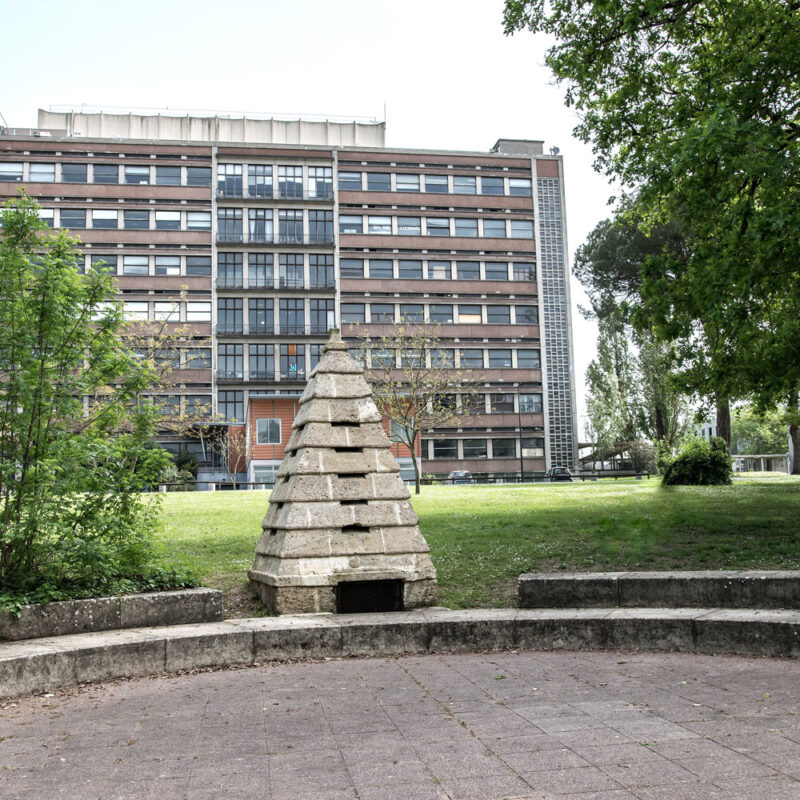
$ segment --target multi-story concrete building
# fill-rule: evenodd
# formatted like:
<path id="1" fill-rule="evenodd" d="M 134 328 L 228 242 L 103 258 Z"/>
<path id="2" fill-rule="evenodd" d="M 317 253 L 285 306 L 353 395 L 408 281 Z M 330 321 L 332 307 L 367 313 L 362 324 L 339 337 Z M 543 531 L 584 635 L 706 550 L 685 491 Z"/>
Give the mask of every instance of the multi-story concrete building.
<path id="1" fill-rule="evenodd" d="M 400 319 L 437 324 L 441 359 L 478 377 L 478 400 L 459 428 L 438 431 L 421 440 L 422 471 L 441 475 L 460 468 L 509 480 L 542 473 L 552 465 L 575 466 L 577 436 L 561 156 L 543 153 L 542 141 L 500 139 L 489 153 L 385 148 L 383 123 L 295 121 L 40 111 L 38 129 L 0 129 L 0 197 L 13 196 L 20 184 L 41 203 L 43 220 L 81 236 L 87 269 L 101 262 L 115 273 L 128 317 L 189 325 L 196 340 L 171 354 L 175 391 L 159 399 L 166 407 L 191 413 L 202 407 L 246 430 L 246 480 L 270 483 L 281 459 L 305 380 L 316 364 L 330 327 L 387 335 Z M 168 449 L 195 451 L 207 479 L 215 467 L 197 439 L 163 438 Z M 396 455 L 409 466 L 410 453 L 398 445 Z M 401 352 L 380 355 L 400 360 Z"/>

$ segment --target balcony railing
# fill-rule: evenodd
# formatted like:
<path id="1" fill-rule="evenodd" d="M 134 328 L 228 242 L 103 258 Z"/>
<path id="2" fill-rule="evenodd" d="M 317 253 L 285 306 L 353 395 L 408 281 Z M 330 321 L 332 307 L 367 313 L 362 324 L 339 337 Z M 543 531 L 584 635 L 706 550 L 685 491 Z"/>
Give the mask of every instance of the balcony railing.
<path id="1" fill-rule="evenodd" d="M 217 189 L 217 199 L 283 200 L 290 201 L 309 201 L 332 202 L 334 195 L 332 186 L 308 190 L 295 189 L 291 187 L 267 186 L 248 186 L 246 193 L 243 187 L 225 187 Z"/>
<path id="2" fill-rule="evenodd" d="M 281 233 L 277 234 L 267 233 L 263 234 L 257 233 L 250 233 L 246 239 L 242 233 L 226 233 L 218 232 L 216 240 L 218 244 L 267 244 L 290 245 L 315 245 L 319 246 L 334 245 L 334 236 L 332 232 L 320 234 L 312 233 Z"/>
<path id="3" fill-rule="evenodd" d="M 274 380 L 275 376 L 274 370 L 265 371 L 255 370 L 251 369 L 249 373 L 249 380 L 254 381 L 269 381 Z"/>
<path id="4" fill-rule="evenodd" d="M 272 327 L 258 326 L 228 326 L 216 325 L 216 336 L 233 336 L 242 337 L 255 336 L 278 337 L 305 336 L 327 336 L 333 325 L 305 323 L 285 325 L 275 332 Z"/>
<path id="5" fill-rule="evenodd" d="M 240 381 L 244 379 L 244 375 L 242 370 L 217 370 L 217 380 L 227 380 Z"/>

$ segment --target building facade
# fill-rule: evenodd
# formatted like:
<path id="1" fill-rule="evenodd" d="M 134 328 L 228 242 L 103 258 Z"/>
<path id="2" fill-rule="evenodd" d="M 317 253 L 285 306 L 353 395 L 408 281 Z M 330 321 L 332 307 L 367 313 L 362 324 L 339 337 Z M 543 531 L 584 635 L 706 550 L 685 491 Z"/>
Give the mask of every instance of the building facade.
<path id="1" fill-rule="evenodd" d="M 541 474 L 551 466 L 577 466 L 577 434 L 561 156 L 544 154 L 541 141 L 501 140 L 486 153 L 384 148 L 382 124 L 245 120 L 40 112 L 40 129 L 0 129 L 0 197 L 13 197 L 20 185 L 40 202 L 42 218 L 53 227 L 69 229 L 82 240 L 86 270 L 97 266 L 114 271 L 127 317 L 189 327 L 194 340 L 165 357 L 172 360 L 174 391 L 157 399 L 169 409 L 191 414 L 202 408 L 230 424 L 243 444 L 242 479 L 270 484 L 279 465 L 305 381 L 318 361 L 330 327 L 342 327 L 344 337 L 389 335 L 400 320 L 436 325 L 441 363 L 469 372 L 478 381 L 477 396 L 459 427 L 430 433 L 421 441 L 422 472 L 441 475 L 460 469 L 506 481 Z M 164 435 L 163 444 L 176 454 L 185 449 L 197 455 L 205 479 L 224 480 L 201 440 Z M 401 365 L 404 354 L 393 350 L 371 355 Z M 412 455 L 398 443 L 394 453 L 407 469 Z"/>

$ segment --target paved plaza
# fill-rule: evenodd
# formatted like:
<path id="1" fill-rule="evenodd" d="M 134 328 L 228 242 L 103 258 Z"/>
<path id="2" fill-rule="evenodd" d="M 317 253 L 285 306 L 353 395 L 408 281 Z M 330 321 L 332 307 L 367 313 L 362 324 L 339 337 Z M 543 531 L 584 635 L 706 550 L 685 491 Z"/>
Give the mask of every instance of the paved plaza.
<path id="1" fill-rule="evenodd" d="M 275 800 L 474 800 L 569 797 L 573 800 L 794 800 L 800 797 L 800 662 L 788 660 L 665 654 L 503 652 L 487 654 L 417 656 L 280 664 L 118 682 L 8 702 L 0 706 L 0 798 L 145 799 L 257 798 Z"/>

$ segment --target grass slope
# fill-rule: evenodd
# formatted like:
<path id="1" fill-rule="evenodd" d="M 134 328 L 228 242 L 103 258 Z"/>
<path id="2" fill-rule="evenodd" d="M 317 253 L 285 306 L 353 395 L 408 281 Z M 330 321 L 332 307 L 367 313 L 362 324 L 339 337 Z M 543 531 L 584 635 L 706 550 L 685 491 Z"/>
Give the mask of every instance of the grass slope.
<path id="1" fill-rule="evenodd" d="M 749 568 L 800 569 L 800 480 L 746 478 L 729 487 L 691 487 L 661 488 L 657 481 L 518 486 L 514 485 L 427 487 L 412 500 L 438 572 L 442 604 L 451 607 L 514 605 L 517 576 L 526 571 Z M 169 494 L 164 501 L 164 560 L 194 569 L 207 585 L 224 589 L 229 614 L 253 612 L 246 590 L 246 571 L 250 567 L 268 497 L 264 492 Z"/>

